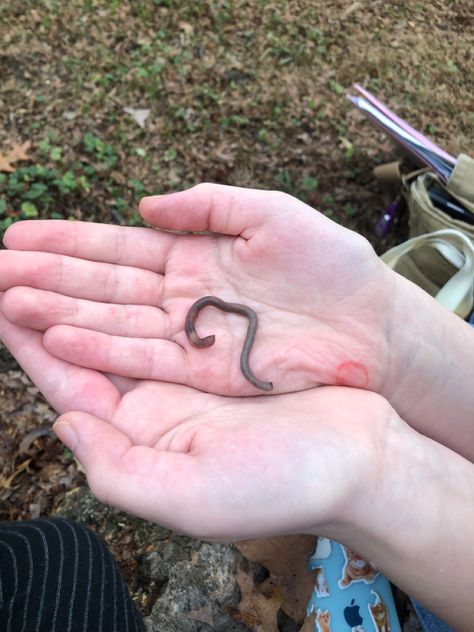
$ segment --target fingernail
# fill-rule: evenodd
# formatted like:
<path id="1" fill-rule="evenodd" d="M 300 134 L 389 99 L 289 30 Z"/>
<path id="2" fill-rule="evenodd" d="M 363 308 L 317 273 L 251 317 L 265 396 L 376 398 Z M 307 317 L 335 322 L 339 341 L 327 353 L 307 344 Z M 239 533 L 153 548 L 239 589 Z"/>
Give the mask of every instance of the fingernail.
<path id="1" fill-rule="evenodd" d="M 60 421 L 53 424 L 53 430 L 60 440 L 73 452 L 76 446 L 78 439 L 76 434 L 70 424 L 64 421 Z"/>

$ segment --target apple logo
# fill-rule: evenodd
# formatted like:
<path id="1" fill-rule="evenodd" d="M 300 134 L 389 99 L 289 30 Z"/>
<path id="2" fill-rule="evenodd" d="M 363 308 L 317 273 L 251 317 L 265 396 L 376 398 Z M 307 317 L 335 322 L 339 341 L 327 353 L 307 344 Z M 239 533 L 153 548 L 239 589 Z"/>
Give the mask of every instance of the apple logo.
<path id="1" fill-rule="evenodd" d="M 360 615 L 359 610 L 360 609 L 358 605 L 354 605 L 355 599 L 351 599 L 351 605 L 346 607 L 343 612 L 346 623 L 352 628 L 359 626 L 363 623 L 363 619 Z"/>

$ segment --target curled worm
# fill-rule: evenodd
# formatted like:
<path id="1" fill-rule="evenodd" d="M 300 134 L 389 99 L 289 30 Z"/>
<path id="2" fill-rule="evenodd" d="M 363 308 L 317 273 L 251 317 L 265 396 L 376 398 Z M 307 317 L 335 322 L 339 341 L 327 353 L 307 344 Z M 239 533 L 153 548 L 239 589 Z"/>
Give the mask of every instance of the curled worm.
<path id="1" fill-rule="evenodd" d="M 206 296 L 199 299 L 192 305 L 187 314 L 185 324 L 185 330 L 188 340 L 194 347 L 201 348 L 206 348 L 212 346 L 215 341 L 215 335 L 210 335 L 203 338 L 198 336 L 195 327 L 195 321 L 200 311 L 207 306 L 212 306 L 225 312 L 236 313 L 245 316 L 249 319 L 249 324 L 240 359 L 240 364 L 242 372 L 248 381 L 256 387 L 262 390 L 269 391 L 273 389 L 272 383 L 263 381 L 256 378 L 249 367 L 249 353 L 254 341 L 258 324 L 258 319 L 256 313 L 248 307 L 237 303 L 228 303 L 216 297 L 210 296 Z"/>

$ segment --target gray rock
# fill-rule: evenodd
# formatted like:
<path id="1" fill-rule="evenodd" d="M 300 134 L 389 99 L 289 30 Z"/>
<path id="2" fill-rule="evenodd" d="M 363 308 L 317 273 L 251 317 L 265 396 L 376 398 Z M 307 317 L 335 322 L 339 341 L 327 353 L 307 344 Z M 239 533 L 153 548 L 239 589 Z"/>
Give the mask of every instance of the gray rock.
<path id="1" fill-rule="evenodd" d="M 140 520 L 102 504 L 93 497 L 88 488 L 84 486 L 69 492 L 61 509 L 61 515 L 87 524 L 110 542 L 122 541 L 123 531 L 132 534 L 124 548 L 133 556 L 135 550 L 148 551 L 137 556 L 137 582 L 146 589 L 150 587 L 150 604 L 154 603 L 149 615 L 145 617 L 148 632 L 249 632 L 249 628 L 230 617 L 229 609 L 237 607 L 240 599 L 240 593 L 236 579 L 237 566 L 243 559 L 238 550 L 230 544 L 210 543 L 181 536 L 159 525 Z M 422 628 L 406 596 L 400 593 L 399 599 L 403 599 L 403 611 L 409 613 L 403 624 L 403 632 L 422 632 Z M 297 627 L 295 623 L 280 613 L 278 626 L 282 632 L 296 632 Z M 254 576 L 262 572 L 262 567 L 249 563 Z"/>
<path id="2" fill-rule="evenodd" d="M 161 548 L 149 555 L 147 561 L 150 568 L 150 576 L 156 581 L 162 581 L 166 577 L 166 586 L 156 602 L 150 615 L 146 620 L 149 632 L 193 632 L 211 630 L 218 630 L 224 632 L 249 632 L 247 627 L 233 620 L 226 611 L 226 607 L 236 606 L 240 598 L 240 593 L 235 578 L 237 564 L 241 558 L 240 554 L 232 545 L 210 543 L 192 540 L 188 559 L 178 560 L 172 549 L 177 544 Z M 208 622 L 197 620 L 192 617 L 205 618 Z"/>
<path id="3" fill-rule="evenodd" d="M 248 627 L 232 619 L 226 608 L 236 607 L 240 599 L 240 592 L 235 578 L 238 563 L 244 558 L 232 544 L 209 543 L 179 535 L 159 525 L 140 520 L 97 501 L 85 485 L 68 493 L 61 509 L 62 516 L 84 523 L 110 542 L 121 542 L 125 530 L 129 535 L 125 553 L 129 550 L 132 556 L 138 544 L 152 545 L 154 549 L 138 558 L 137 573 L 140 586 L 151 587 L 153 596 L 157 597 L 150 614 L 144 619 L 149 632 L 205 632 L 211 630 L 222 632 L 250 632 Z M 250 564 L 251 569 L 257 572 L 260 567 Z"/>

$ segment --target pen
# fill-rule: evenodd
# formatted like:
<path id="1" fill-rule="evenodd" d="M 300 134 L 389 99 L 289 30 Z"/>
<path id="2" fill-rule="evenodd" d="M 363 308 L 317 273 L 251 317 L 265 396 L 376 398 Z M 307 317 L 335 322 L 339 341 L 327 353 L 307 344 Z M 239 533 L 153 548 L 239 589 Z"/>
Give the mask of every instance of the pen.
<path id="1" fill-rule="evenodd" d="M 447 194 L 431 186 L 428 190 L 428 195 L 433 205 L 446 213 L 451 217 L 465 222 L 474 226 L 474 213 L 471 212 L 456 200 Z"/>

